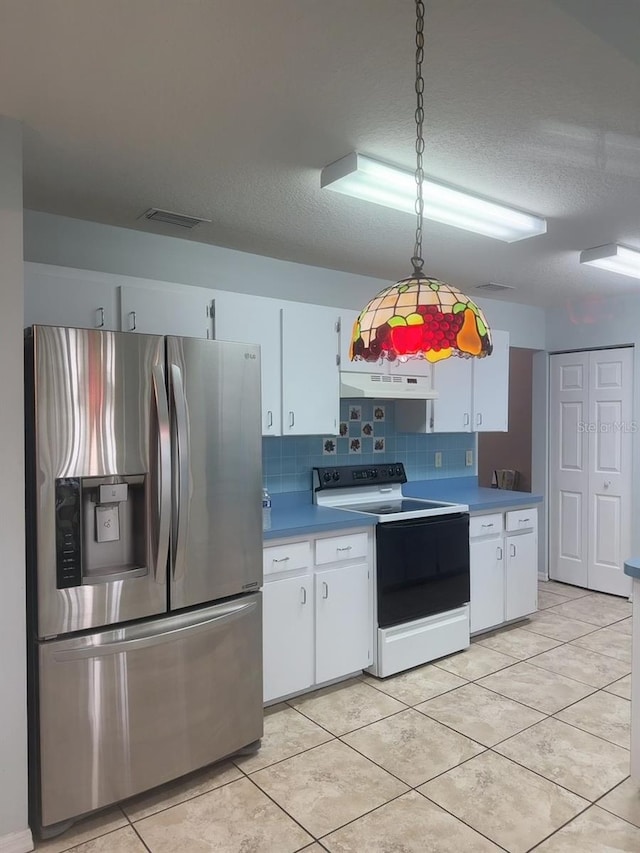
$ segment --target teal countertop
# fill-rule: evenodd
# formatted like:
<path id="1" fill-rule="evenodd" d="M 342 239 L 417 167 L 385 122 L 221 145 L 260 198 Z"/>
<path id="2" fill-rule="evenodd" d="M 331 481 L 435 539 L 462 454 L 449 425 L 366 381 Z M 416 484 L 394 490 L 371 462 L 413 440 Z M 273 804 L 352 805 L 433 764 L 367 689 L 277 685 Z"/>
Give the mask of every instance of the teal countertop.
<path id="1" fill-rule="evenodd" d="M 640 558 L 628 558 L 624 563 L 624 573 L 629 576 L 633 578 L 640 579 Z"/>
<path id="2" fill-rule="evenodd" d="M 312 501 L 311 491 L 279 494 L 272 495 L 271 528 L 263 532 L 263 541 L 299 536 L 304 536 L 341 529 L 376 525 L 376 519 L 366 514 L 315 506 Z M 535 504 L 542 501 L 542 496 L 528 493 L 479 487 L 475 476 L 410 482 L 404 485 L 403 491 L 406 496 L 411 497 L 466 504 L 471 512 L 493 510 L 499 511 L 505 508 Z"/>

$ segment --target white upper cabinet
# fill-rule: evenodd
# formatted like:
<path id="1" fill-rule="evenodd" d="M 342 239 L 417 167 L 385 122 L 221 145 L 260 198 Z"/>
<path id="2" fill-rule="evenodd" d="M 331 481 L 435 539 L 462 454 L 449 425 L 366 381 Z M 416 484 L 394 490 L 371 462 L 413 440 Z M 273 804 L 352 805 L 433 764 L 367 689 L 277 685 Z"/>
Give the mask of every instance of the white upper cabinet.
<path id="1" fill-rule="evenodd" d="M 261 349 L 262 393 L 262 435 L 267 436 L 282 435 L 281 401 L 282 397 L 281 362 L 281 304 L 278 300 L 227 291 L 214 291 L 214 330 L 216 339 L 259 344 Z"/>
<path id="2" fill-rule="evenodd" d="M 337 434 L 339 421 L 338 333 L 340 312 L 336 309 L 307 304 L 287 302 L 282 310 L 282 435 Z"/>
<path id="3" fill-rule="evenodd" d="M 116 277 L 108 274 L 34 263 L 24 263 L 24 326 L 39 324 L 111 330 L 120 329 L 116 309 Z"/>
<path id="4" fill-rule="evenodd" d="M 475 359 L 473 363 L 473 431 L 508 431 L 509 346 L 509 333 L 495 329 L 492 333 L 494 350 L 489 358 Z"/>
<path id="5" fill-rule="evenodd" d="M 507 431 L 508 427 L 509 359 L 509 332 L 492 330 L 493 352 L 491 356 L 483 359 L 465 359 L 453 357 L 437 364 L 434 368 L 434 387 L 439 396 L 433 403 L 433 428 L 435 432 L 474 432 Z"/>
<path id="6" fill-rule="evenodd" d="M 211 309 L 213 293 L 209 289 L 186 286 L 174 289 L 142 287 L 137 285 L 132 286 L 128 285 L 120 285 L 120 310 L 122 331 L 127 331 L 150 334 L 208 338 L 213 338 L 212 314 Z"/>
<path id="7" fill-rule="evenodd" d="M 473 367 L 470 359 L 464 359 L 456 357 L 452 357 L 434 366 L 434 387 L 438 394 L 437 399 L 433 401 L 433 431 L 442 433 L 471 431 L 472 426 Z"/>

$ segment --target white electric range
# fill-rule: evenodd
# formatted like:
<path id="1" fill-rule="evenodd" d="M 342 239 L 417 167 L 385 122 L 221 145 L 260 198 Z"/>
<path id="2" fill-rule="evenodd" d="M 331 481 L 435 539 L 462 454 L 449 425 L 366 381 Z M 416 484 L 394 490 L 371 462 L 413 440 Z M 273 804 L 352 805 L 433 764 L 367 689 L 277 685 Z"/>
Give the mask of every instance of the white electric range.
<path id="1" fill-rule="evenodd" d="M 463 649 L 469 645 L 469 515 L 467 505 L 409 498 L 402 494 L 402 485 L 408 481 L 402 462 L 364 465 L 319 467 L 313 470 L 314 501 L 317 505 L 376 516 L 375 593 L 377 624 L 376 654 L 370 671 L 381 678 Z"/>

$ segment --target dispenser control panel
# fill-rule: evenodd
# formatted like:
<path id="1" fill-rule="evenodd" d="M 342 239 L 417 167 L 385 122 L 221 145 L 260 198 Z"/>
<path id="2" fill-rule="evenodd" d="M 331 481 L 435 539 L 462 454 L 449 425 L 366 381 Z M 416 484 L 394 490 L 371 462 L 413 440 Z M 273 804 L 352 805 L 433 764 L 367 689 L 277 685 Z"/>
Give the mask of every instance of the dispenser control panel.
<path id="1" fill-rule="evenodd" d="M 81 514 L 81 483 L 79 478 L 61 478 L 56 481 L 56 561 L 57 587 L 61 589 L 82 585 L 82 558 L 81 547 L 82 537 Z"/>

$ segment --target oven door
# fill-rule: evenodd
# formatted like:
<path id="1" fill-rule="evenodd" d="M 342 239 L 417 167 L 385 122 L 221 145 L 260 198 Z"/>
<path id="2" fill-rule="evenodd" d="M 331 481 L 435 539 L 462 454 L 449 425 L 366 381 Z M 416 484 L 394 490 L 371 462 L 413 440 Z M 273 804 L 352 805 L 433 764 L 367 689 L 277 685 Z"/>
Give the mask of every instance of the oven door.
<path id="1" fill-rule="evenodd" d="M 469 513 L 458 514 L 383 523 L 376 526 L 376 548 L 378 625 L 382 628 L 400 624 L 459 607 L 470 601 L 469 548 Z"/>

